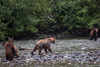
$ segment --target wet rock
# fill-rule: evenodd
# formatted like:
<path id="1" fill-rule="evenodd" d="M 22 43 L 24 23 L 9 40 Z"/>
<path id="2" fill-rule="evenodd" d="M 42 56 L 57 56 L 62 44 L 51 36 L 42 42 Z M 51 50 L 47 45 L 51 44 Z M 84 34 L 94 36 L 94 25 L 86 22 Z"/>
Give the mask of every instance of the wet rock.
<path id="1" fill-rule="evenodd" d="M 51 60 L 57 60 L 55 59 L 59 56 L 55 55 L 51 57 Z"/>
<path id="2" fill-rule="evenodd" d="M 0 60 L 2 61 L 0 62 L 6 62 L 8 61 L 4 58 Z"/>
<path id="3" fill-rule="evenodd" d="M 50 60 L 55 60 L 55 56 L 54 56 L 50 58 L 52 59 Z"/>
<path id="4" fill-rule="evenodd" d="M 82 47 L 81 50 L 85 50 L 86 48 L 87 47 Z"/>
<path id="5" fill-rule="evenodd" d="M 61 54 L 57 56 L 63 58 L 65 56 Z"/>

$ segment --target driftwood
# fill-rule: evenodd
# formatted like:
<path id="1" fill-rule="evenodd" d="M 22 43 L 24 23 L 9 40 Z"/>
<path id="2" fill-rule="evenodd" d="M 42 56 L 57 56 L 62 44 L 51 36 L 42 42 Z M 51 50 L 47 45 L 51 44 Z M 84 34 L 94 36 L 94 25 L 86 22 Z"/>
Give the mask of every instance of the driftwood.
<path id="1" fill-rule="evenodd" d="M 20 47 L 17 49 L 22 50 L 31 50 L 31 48 Z"/>

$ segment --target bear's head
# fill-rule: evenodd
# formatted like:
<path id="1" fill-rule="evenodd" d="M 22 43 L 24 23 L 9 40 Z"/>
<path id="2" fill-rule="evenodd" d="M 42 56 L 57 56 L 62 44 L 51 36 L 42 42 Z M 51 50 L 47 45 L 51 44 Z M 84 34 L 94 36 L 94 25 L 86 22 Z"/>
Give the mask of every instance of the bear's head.
<path id="1" fill-rule="evenodd" d="M 8 41 L 9 43 L 13 43 L 14 39 L 14 37 L 10 38 L 11 37 L 8 37 Z"/>
<path id="2" fill-rule="evenodd" d="M 52 37 L 48 38 L 51 40 L 51 43 L 55 43 L 56 39 L 56 37 Z"/>
<path id="3" fill-rule="evenodd" d="M 96 32 L 97 34 L 98 32 L 98 28 L 94 28 L 94 29 Z"/>
<path id="4" fill-rule="evenodd" d="M 8 42 L 7 41 L 3 42 L 3 45 L 2 46 L 6 47 L 8 44 Z"/>

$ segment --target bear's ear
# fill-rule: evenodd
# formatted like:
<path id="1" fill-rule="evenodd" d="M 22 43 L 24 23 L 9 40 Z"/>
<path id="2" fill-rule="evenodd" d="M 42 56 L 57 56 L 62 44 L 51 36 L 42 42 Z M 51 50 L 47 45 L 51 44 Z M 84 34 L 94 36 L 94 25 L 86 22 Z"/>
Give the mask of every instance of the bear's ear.
<path id="1" fill-rule="evenodd" d="M 8 41 L 12 40 L 10 39 L 12 38 L 8 37 Z"/>
<path id="2" fill-rule="evenodd" d="M 14 38 L 15 37 L 8 37 L 8 42 L 13 42 Z"/>
<path id="3" fill-rule="evenodd" d="M 14 38 L 13 36 L 11 39 L 11 42 L 13 42 Z"/>

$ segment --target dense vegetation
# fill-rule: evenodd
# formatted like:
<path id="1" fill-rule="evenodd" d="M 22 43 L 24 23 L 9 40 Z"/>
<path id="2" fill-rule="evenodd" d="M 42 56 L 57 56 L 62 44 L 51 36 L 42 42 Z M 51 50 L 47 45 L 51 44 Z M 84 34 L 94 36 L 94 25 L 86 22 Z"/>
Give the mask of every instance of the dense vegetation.
<path id="1" fill-rule="evenodd" d="M 59 33 L 63 35 L 70 35 L 68 34 L 75 35 L 82 35 L 82 32 L 89 30 L 87 29 L 92 29 L 92 25 L 95 24 L 97 24 L 99 28 L 100 20 L 100 0 L 0 0 L 0 39 L 3 40 L 9 36 L 13 36 L 19 38 L 22 36 L 29 36 L 33 37 L 36 36 L 40 36 L 44 34 L 55 34 Z"/>

